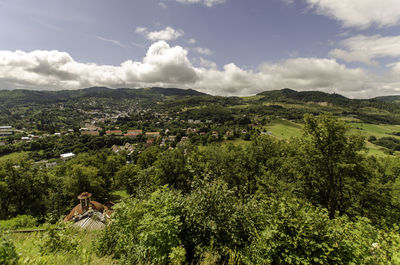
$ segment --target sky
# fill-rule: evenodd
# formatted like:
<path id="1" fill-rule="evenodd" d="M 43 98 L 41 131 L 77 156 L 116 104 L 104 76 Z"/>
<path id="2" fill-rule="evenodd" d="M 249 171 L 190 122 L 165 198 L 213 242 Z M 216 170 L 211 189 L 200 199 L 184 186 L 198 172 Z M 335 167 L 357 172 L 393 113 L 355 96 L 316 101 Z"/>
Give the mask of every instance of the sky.
<path id="1" fill-rule="evenodd" d="M 95 86 L 140 88 L 152 86 L 190 88 L 213 95 L 234 96 L 254 95 L 262 91 L 289 88 L 300 91 L 316 90 L 331 93 L 338 93 L 351 98 L 371 98 L 376 96 L 400 94 L 400 0 L 187 0 L 0 0 L 0 89 L 24 89 L 47 90 L 78 89 Z"/>

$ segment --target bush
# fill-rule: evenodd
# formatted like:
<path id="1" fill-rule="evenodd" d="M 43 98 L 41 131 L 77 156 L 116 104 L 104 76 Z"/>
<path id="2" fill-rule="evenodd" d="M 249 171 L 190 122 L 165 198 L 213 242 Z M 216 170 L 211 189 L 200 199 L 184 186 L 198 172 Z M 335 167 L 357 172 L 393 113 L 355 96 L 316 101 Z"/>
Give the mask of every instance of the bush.
<path id="1" fill-rule="evenodd" d="M 218 263 L 226 263 L 229 259 L 230 253 L 236 249 L 241 250 L 248 244 L 252 225 L 249 214 L 252 210 L 235 196 L 235 192 L 229 189 L 225 183 L 221 181 L 206 182 L 200 181 L 195 189 L 190 195 L 185 198 L 183 234 L 182 239 L 188 255 L 188 259 L 207 264 L 210 260 L 214 260 Z"/>
<path id="2" fill-rule="evenodd" d="M 265 229 L 257 230 L 252 242 L 243 254 L 242 259 L 245 264 L 392 264 L 400 258 L 398 254 L 400 243 L 398 234 L 393 232 L 389 233 L 376 229 L 367 218 L 362 218 L 352 221 L 346 216 L 330 220 L 327 211 L 295 200 L 286 200 L 282 198 L 278 200 L 261 201 L 265 211 L 261 219 Z"/>
<path id="3" fill-rule="evenodd" d="M 39 245 L 40 251 L 42 255 L 46 255 L 51 253 L 64 252 L 72 252 L 77 251 L 77 247 L 80 241 L 79 236 L 76 230 L 72 228 L 61 225 L 50 225 L 43 234 Z"/>
<path id="4" fill-rule="evenodd" d="M 3 235 L 0 235 L 0 264 L 5 265 L 11 265 L 18 264 L 18 255 L 16 251 L 15 247 L 11 241 Z"/>
<path id="5" fill-rule="evenodd" d="M 37 219 L 29 215 L 18 215 L 18 216 L 8 220 L 4 220 L 0 221 L 0 228 L 7 229 L 14 229 L 25 228 L 29 228 L 37 226 Z"/>
<path id="6" fill-rule="evenodd" d="M 179 236 L 182 224 L 180 218 L 180 214 L 182 206 L 182 200 L 180 194 L 164 187 L 152 193 L 146 200 L 132 199 L 115 207 L 116 211 L 112 222 L 104 231 L 99 240 L 97 246 L 98 253 L 102 255 L 113 255 L 118 258 L 125 264 L 166 264 L 170 262 L 177 264 L 183 261 L 184 249 L 180 248 L 181 244 Z"/>

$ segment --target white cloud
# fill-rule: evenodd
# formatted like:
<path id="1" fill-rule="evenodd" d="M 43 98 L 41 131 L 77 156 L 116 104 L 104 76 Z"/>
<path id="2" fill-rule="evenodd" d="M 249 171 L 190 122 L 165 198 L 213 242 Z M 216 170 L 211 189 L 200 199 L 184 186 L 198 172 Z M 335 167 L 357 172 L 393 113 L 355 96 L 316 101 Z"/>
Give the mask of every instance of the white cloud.
<path id="1" fill-rule="evenodd" d="M 160 8 L 165 9 L 167 8 L 167 5 L 163 2 L 159 2 L 158 5 Z"/>
<path id="2" fill-rule="evenodd" d="M 145 33 L 147 30 L 147 28 L 145 27 L 137 27 L 135 31 L 137 33 Z"/>
<path id="3" fill-rule="evenodd" d="M 198 3 L 206 5 L 208 7 L 212 7 L 217 4 L 221 4 L 226 2 L 226 0 L 175 0 L 178 2 L 187 4 L 191 4 Z"/>
<path id="4" fill-rule="evenodd" d="M 294 0 L 281 0 L 283 3 L 289 6 L 294 5 L 295 1 L 294 3 Z"/>
<path id="5" fill-rule="evenodd" d="M 205 55 L 211 55 L 212 53 L 213 52 L 209 49 L 207 48 L 197 47 L 193 49 L 195 51 L 200 54 Z"/>
<path id="6" fill-rule="evenodd" d="M 173 40 L 183 36 L 184 32 L 183 30 L 179 29 L 177 30 L 169 26 L 164 29 L 159 31 L 149 31 L 147 28 L 143 27 L 137 27 L 136 29 L 136 33 L 139 33 L 143 35 L 149 40 L 155 41 L 158 40 L 165 40 L 163 41 Z"/>
<path id="7" fill-rule="evenodd" d="M 376 65 L 379 63 L 373 59 L 376 59 L 386 57 L 394 57 L 392 58 L 400 57 L 400 36 L 395 36 L 383 37 L 379 35 L 367 36 L 362 35 L 358 35 L 344 40 L 340 43 L 343 49 L 334 49 L 329 53 L 333 56 L 342 59 L 348 62 L 355 62 L 353 61 L 362 62 L 371 65 Z"/>
<path id="8" fill-rule="evenodd" d="M 108 42 L 120 47 L 125 48 L 125 44 L 124 46 L 120 41 L 111 39 L 104 38 L 100 36 L 96 36 L 96 38 L 102 41 Z"/>
<path id="9" fill-rule="evenodd" d="M 263 91 L 288 87 L 298 90 L 318 90 L 338 93 L 352 97 L 368 97 L 384 93 L 388 94 L 396 92 L 400 87 L 400 63 L 392 64 L 388 73 L 380 76 L 373 75 L 360 68 L 349 68 L 333 59 L 313 58 L 294 58 L 275 64 L 267 63 L 260 66 L 258 70 L 246 70 L 232 63 L 225 65 L 220 71 L 215 63 L 201 58 L 199 60 L 200 66 L 196 67 L 188 60 L 188 51 L 179 46 L 172 47 L 164 41 L 159 41 L 150 46 L 144 58 L 138 61 L 128 60 L 116 66 L 77 62 L 68 53 L 57 51 L 34 51 L 30 52 L 16 51 L 0 51 L 0 88 L 55 89 L 76 89 L 93 86 L 122 87 L 141 87 L 154 86 L 191 88 L 215 95 L 251 95 Z"/>
<path id="10" fill-rule="evenodd" d="M 348 27 L 367 28 L 373 25 L 380 27 L 391 26 L 399 24 L 400 20 L 400 5 L 399 0 L 306 0 L 310 7 L 316 10 L 319 14 L 328 16 L 341 22 L 344 27 Z"/>
<path id="11" fill-rule="evenodd" d="M 211 68 L 215 69 L 217 68 L 217 64 L 215 62 L 205 59 L 201 57 L 200 56 L 199 61 L 200 65 L 207 68 Z"/>
<path id="12" fill-rule="evenodd" d="M 197 75 L 187 57 L 187 51 L 178 46 L 170 47 L 165 41 L 159 41 L 150 46 L 146 55 L 142 61 L 133 61 L 129 60 L 124 62 L 119 66 L 99 65 L 88 63 L 88 64 L 76 62 L 68 53 L 56 51 L 34 51 L 29 53 L 20 51 L 0 51 L 0 80 L 1 88 L 17 88 L 19 87 L 41 89 L 74 89 L 91 86 L 108 86 L 112 87 L 125 86 L 132 86 L 132 87 L 152 85 L 180 85 L 184 86 L 197 80 Z"/>
<path id="13" fill-rule="evenodd" d="M 192 38 L 188 40 L 187 43 L 190 44 L 195 44 L 196 43 L 196 39 Z"/>

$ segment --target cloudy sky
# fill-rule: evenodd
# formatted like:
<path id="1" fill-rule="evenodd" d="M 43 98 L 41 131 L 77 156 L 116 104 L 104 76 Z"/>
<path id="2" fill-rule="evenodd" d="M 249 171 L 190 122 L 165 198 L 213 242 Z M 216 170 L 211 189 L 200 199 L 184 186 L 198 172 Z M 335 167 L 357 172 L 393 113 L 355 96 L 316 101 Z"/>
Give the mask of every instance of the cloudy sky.
<path id="1" fill-rule="evenodd" d="M 0 89 L 12 89 L 19 88 L 45 90 L 78 89 L 93 86 L 124 87 L 143 87 L 154 86 L 191 88 L 214 95 L 253 95 L 261 91 L 279 89 L 287 87 L 297 90 L 317 90 L 333 93 L 339 93 L 352 98 L 368 98 L 380 95 L 400 94 L 400 0 L 113 0 L 0 0 Z"/>

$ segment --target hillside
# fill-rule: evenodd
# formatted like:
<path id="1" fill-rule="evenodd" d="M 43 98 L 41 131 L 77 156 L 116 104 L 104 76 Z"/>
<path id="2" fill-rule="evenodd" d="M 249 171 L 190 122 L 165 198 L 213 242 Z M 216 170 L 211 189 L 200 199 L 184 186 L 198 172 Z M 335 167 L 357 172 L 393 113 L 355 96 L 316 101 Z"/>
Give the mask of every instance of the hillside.
<path id="1" fill-rule="evenodd" d="M 21 90 L 0 90 L 0 105 L 5 107 L 8 106 L 14 106 L 20 104 L 48 104 L 68 101 L 68 100 L 94 97 L 114 99 L 125 99 L 148 98 L 158 98 L 162 96 L 204 96 L 205 94 L 191 89 L 187 90 L 174 88 L 162 88 L 158 87 L 134 89 L 124 88 L 113 89 L 104 87 L 93 87 L 77 90 L 47 91 Z"/>

